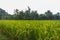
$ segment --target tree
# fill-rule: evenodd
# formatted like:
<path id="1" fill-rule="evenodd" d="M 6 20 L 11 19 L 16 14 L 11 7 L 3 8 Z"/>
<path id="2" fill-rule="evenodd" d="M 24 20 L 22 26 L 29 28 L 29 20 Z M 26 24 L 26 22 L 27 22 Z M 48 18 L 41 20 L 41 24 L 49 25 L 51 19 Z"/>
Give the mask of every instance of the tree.
<path id="1" fill-rule="evenodd" d="M 14 9 L 14 12 L 17 16 L 19 12 L 19 10 L 18 9 Z"/>
<path id="2" fill-rule="evenodd" d="M 28 11 L 30 14 L 31 9 L 28 5 Z"/>
<path id="3" fill-rule="evenodd" d="M 19 19 L 25 19 L 25 15 L 23 11 L 19 11 L 18 16 Z"/>
<path id="4" fill-rule="evenodd" d="M 47 20 L 49 18 L 44 14 L 40 14 L 39 17 L 40 20 Z"/>
<path id="5" fill-rule="evenodd" d="M 37 12 L 38 11 L 32 11 L 31 14 L 31 19 L 36 20 L 37 20 L 39 16 Z"/>
<path id="6" fill-rule="evenodd" d="M 58 11 L 57 14 L 54 15 L 54 17 L 57 21 L 58 20 L 60 19 L 60 13 Z"/>
<path id="7" fill-rule="evenodd" d="M 52 12 L 49 10 L 46 12 L 45 11 L 45 15 L 49 18 L 48 19 L 52 20 L 50 19 L 54 19 Z"/>
<path id="8" fill-rule="evenodd" d="M 14 17 L 14 19 L 20 19 L 18 18 L 19 14 L 18 15 L 19 11 L 20 10 L 16 9 L 14 11 L 15 14 L 13 15 Z"/>
<path id="9" fill-rule="evenodd" d="M 0 19 L 5 19 L 5 16 L 9 15 L 6 11 L 1 8 L 0 9 Z"/>
<path id="10" fill-rule="evenodd" d="M 25 11 L 25 19 L 30 20 L 31 16 L 30 18 L 30 10 L 31 10 L 29 6 L 28 5 L 28 10 Z"/>

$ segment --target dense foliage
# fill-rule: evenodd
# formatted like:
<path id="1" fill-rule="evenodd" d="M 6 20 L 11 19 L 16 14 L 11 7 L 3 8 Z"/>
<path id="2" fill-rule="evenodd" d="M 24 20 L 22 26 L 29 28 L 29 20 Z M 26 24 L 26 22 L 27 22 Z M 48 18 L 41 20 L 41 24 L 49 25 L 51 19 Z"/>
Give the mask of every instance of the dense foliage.
<path id="1" fill-rule="evenodd" d="M 53 14 L 50 10 L 46 10 L 48 11 L 42 14 L 40 12 L 40 14 L 36 11 L 31 10 L 29 6 L 28 9 L 29 10 L 23 11 L 24 10 L 20 11 L 17 9 L 14 10 L 14 14 L 13 15 L 9 14 L 4 10 L 0 8 L 0 19 L 6 19 L 13 20 L 11 19 L 16 20 L 60 20 L 60 13 L 58 12 L 55 14 Z"/>
<path id="2" fill-rule="evenodd" d="M 19 21 L 15 20 L 16 21 L 12 20 L 10 21 L 8 20 L 4 20 L 0 21 L 0 30 L 1 34 L 5 36 L 6 38 L 6 40 L 60 40 L 60 21 L 56 20 L 55 21 L 51 20 L 46 20 L 44 21 L 40 20 L 42 21 L 36 20 L 17 20 Z M 1 39 L 1 38 L 0 37 L 0 39 Z"/>

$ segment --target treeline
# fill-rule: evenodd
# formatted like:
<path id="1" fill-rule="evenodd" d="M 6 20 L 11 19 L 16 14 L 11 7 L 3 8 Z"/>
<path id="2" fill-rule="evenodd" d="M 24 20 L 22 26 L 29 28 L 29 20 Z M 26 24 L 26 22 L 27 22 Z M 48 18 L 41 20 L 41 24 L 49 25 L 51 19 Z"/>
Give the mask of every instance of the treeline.
<path id="1" fill-rule="evenodd" d="M 46 10 L 48 11 L 43 14 L 40 14 L 36 11 L 31 10 L 28 6 L 28 10 L 24 11 L 22 11 L 24 10 L 20 11 L 17 9 L 14 10 L 14 14 L 13 15 L 9 14 L 4 10 L 0 8 L 0 20 L 60 20 L 60 13 L 58 12 L 55 14 L 53 14 L 50 10 Z"/>

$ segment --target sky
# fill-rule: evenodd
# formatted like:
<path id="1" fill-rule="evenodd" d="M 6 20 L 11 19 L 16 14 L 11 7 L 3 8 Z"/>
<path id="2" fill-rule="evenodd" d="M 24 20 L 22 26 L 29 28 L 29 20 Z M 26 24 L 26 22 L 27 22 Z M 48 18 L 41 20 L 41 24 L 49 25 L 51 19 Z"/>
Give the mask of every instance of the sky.
<path id="1" fill-rule="evenodd" d="M 31 9 L 32 10 L 37 10 L 39 14 L 42 13 L 47 12 L 45 11 L 50 10 L 54 13 L 60 12 L 60 0 L 0 0 L 0 8 L 5 9 L 3 10 L 7 10 L 5 11 L 9 13 L 9 14 L 13 14 L 14 13 L 14 9 L 25 10 L 27 10 L 28 5 Z"/>

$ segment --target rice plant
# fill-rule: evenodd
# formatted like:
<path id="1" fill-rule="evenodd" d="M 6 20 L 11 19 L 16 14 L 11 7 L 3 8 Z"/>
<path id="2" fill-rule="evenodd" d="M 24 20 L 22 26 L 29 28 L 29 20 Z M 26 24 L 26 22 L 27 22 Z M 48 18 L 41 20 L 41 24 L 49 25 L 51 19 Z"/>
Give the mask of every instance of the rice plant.
<path id="1" fill-rule="evenodd" d="M 44 20 L 46 21 L 42 20 L 0 20 L 0 33 L 1 31 L 2 35 L 4 35 L 10 40 L 60 40 L 60 21 L 58 20 Z"/>

